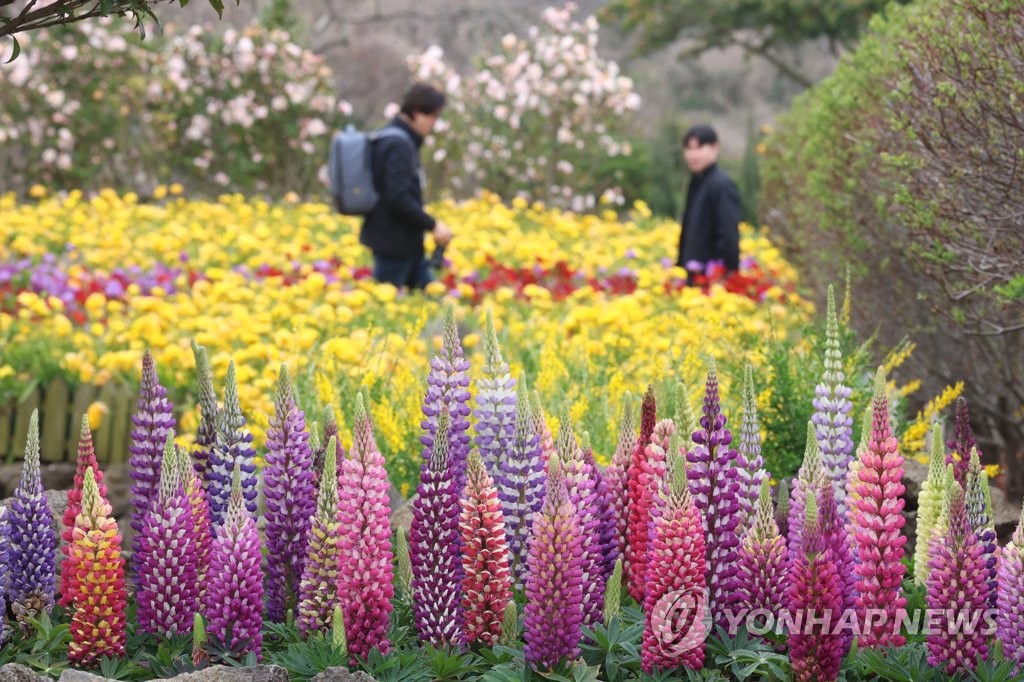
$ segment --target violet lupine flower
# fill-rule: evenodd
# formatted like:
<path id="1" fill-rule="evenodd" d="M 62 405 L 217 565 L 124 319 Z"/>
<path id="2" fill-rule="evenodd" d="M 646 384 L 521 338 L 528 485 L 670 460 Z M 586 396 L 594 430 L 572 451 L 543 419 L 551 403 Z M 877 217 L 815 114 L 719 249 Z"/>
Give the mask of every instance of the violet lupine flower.
<path id="1" fill-rule="evenodd" d="M 356 399 L 353 446 L 350 455 L 342 463 L 342 471 L 339 477 L 339 519 L 341 527 L 338 592 L 341 596 L 346 629 L 349 654 L 354 665 L 356 656 L 365 659 L 374 647 L 384 655 L 390 651 L 390 643 L 387 636 L 394 593 L 390 522 L 389 482 L 382 455 L 375 441 L 371 420 L 361 394 Z"/>
<path id="2" fill-rule="evenodd" d="M 602 621 L 605 583 L 606 584 L 603 561 L 603 548 L 601 538 L 601 519 L 599 505 L 592 468 L 588 465 L 574 435 L 570 414 L 570 407 L 567 401 L 563 406 L 557 443 L 558 459 L 568 496 L 573 505 L 579 521 L 583 594 L 583 625 L 588 628 Z"/>
<path id="3" fill-rule="evenodd" d="M 29 618 L 35 618 L 51 611 L 54 603 L 56 585 L 55 570 L 57 539 L 53 526 L 53 521 L 41 479 L 38 410 L 33 410 L 30 420 L 21 478 L 10 506 L 9 521 L 10 546 L 8 559 L 10 583 L 8 597 L 14 616 L 24 629 L 31 628 Z"/>
<path id="4" fill-rule="evenodd" d="M 462 560 L 465 575 L 462 587 L 464 608 L 466 615 L 467 644 L 479 642 L 486 646 L 495 646 L 501 638 L 506 607 L 512 600 L 511 584 L 508 560 L 508 548 L 501 507 L 493 480 L 487 471 L 477 449 L 470 452 L 467 473 L 467 485 L 461 501 L 460 527 L 463 553 Z"/>
<path id="5" fill-rule="evenodd" d="M 854 457 L 854 452 L 850 395 L 852 391 L 845 383 L 833 286 L 829 284 L 828 291 L 826 337 L 823 377 L 816 387 L 813 403 L 815 411 L 811 419 L 816 428 L 816 436 L 821 454 L 821 462 L 825 473 L 833 483 L 840 516 L 846 517 L 846 478 L 850 463 Z"/>
<path id="6" fill-rule="evenodd" d="M 510 564 L 513 583 L 518 590 L 523 588 L 526 574 L 529 539 L 534 517 L 543 502 L 545 477 L 540 452 L 540 439 L 531 422 L 528 390 L 525 378 L 520 376 L 517 388 L 516 420 L 511 452 L 502 463 L 503 480 L 497 483 L 503 510 L 505 527 L 510 556 Z"/>
<path id="7" fill-rule="evenodd" d="M 974 671 L 979 654 L 984 659 L 988 653 L 987 637 L 983 627 L 972 628 L 963 625 L 980 622 L 981 615 L 989 605 L 989 592 L 988 573 L 982 547 L 969 524 L 964 490 L 954 480 L 949 498 L 948 527 L 937 528 L 933 536 L 926 599 L 930 614 L 935 620 L 927 638 L 928 664 L 940 667 L 949 675 Z"/>
<path id="8" fill-rule="evenodd" d="M 450 432 L 447 437 L 446 467 L 452 471 L 456 491 L 461 491 L 465 484 L 465 471 L 470 439 L 468 432 L 470 410 L 469 373 L 469 361 L 465 359 L 455 319 L 454 307 L 448 305 L 445 314 L 443 343 L 441 354 L 431 359 L 431 369 L 427 379 L 428 385 L 422 408 L 425 419 L 421 421 L 424 467 L 428 468 L 432 459 L 434 441 L 437 437 L 439 416 L 442 410 L 448 410 L 450 422 Z"/>
<path id="9" fill-rule="evenodd" d="M 700 515 L 689 489 L 685 458 L 681 448 L 673 447 L 667 464 L 671 470 L 669 484 L 663 492 L 668 494 L 661 504 L 662 512 L 654 521 L 648 557 L 647 587 L 644 605 L 645 623 L 641 646 L 641 659 L 644 672 L 665 671 L 682 668 L 699 669 L 703 667 L 707 629 L 706 608 L 706 550 Z M 690 615 L 692 620 L 680 623 L 678 609 L 688 602 L 697 607 Z M 677 631 L 681 625 L 687 628 L 685 632 Z"/>
<path id="10" fill-rule="evenodd" d="M 1018 525 L 1009 543 L 1001 549 L 998 557 L 997 580 L 997 610 L 996 620 L 997 628 L 996 637 L 1002 644 L 1003 656 L 1015 662 L 1015 674 L 1020 674 L 1024 669 L 1024 630 L 1019 626 L 1024 620 L 1024 511 Z"/>
<path id="11" fill-rule="evenodd" d="M 63 515 L 63 525 L 60 538 L 60 553 L 65 557 L 61 560 L 60 583 L 58 602 L 62 607 L 70 606 L 77 587 L 74 580 L 76 572 L 73 566 L 71 542 L 73 538 L 73 532 L 78 514 L 82 512 L 82 500 L 86 470 L 93 468 L 98 494 L 101 500 L 106 501 L 108 492 L 107 487 L 103 481 L 103 473 L 99 470 L 87 415 L 83 415 L 81 422 L 77 456 L 76 472 L 72 489 L 67 491 L 67 506 Z"/>
<path id="12" fill-rule="evenodd" d="M 977 448 L 972 448 L 970 456 L 967 478 L 966 499 L 968 522 L 980 543 L 988 577 L 990 606 L 994 608 L 996 604 L 996 552 L 998 545 L 994 522 L 990 489 L 987 474 L 981 466 Z"/>
<path id="13" fill-rule="evenodd" d="M 338 577 L 339 569 L 340 545 L 342 532 L 338 514 L 339 506 L 338 479 L 333 476 L 322 476 L 318 492 L 316 508 L 307 531 L 306 554 L 300 586 L 300 597 L 297 612 L 297 624 L 301 637 L 306 638 L 317 632 L 326 633 L 331 628 L 334 608 L 340 601 Z M 333 436 L 328 443 L 325 458 L 325 470 L 337 469 L 337 439 Z"/>
<path id="14" fill-rule="evenodd" d="M 247 511 L 241 485 L 241 468 L 237 464 L 233 476 L 232 490 L 223 524 L 216 529 L 209 573 L 209 582 L 204 601 L 203 610 L 208 622 L 207 631 L 217 637 L 228 646 L 233 654 L 240 658 L 251 652 L 260 660 L 262 643 L 263 582 L 262 559 L 259 533 L 254 520 Z M 231 641 L 225 642 L 230 629 Z"/>
<path id="15" fill-rule="evenodd" d="M 716 625 L 726 625 L 726 618 L 740 597 L 737 573 L 739 542 L 736 529 L 739 517 L 737 470 L 733 465 L 738 453 L 729 447 L 732 441 L 731 432 L 725 428 L 727 420 L 720 407 L 716 370 L 713 360 L 708 371 L 701 429 L 693 435 L 695 445 L 687 454 L 691 490 L 705 526 L 709 579 L 709 610 Z"/>
<path id="16" fill-rule="evenodd" d="M 197 371 L 198 389 L 198 401 L 200 406 L 201 418 L 197 431 L 193 455 L 196 472 L 206 491 L 209 487 L 208 472 L 216 441 L 216 428 L 218 408 L 213 375 L 206 348 L 197 344 L 193 338 L 191 343 Z"/>
<path id="17" fill-rule="evenodd" d="M 929 462 L 929 471 L 926 478 L 922 483 L 918 499 L 918 507 L 914 561 L 914 577 L 917 584 L 922 586 L 926 584 L 928 574 L 929 550 L 934 529 L 941 508 L 948 493 L 946 489 L 946 459 L 942 437 L 942 425 L 935 424 L 932 431 L 931 454 Z"/>
<path id="18" fill-rule="evenodd" d="M 901 530 L 906 522 L 902 515 L 904 486 L 901 482 L 903 474 L 903 459 L 898 452 L 898 442 L 891 431 L 884 369 L 880 367 L 876 375 L 872 428 L 867 450 L 863 455 L 857 490 L 859 497 L 851 511 L 855 520 L 855 539 L 859 560 L 856 571 L 860 579 L 855 585 L 859 593 L 857 604 L 857 619 L 861 626 L 859 646 L 870 647 L 901 646 L 906 643 L 896 624 L 898 614 L 905 608 L 907 599 L 902 595 L 902 581 L 906 568 L 902 561 L 906 539 Z M 885 619 L 877 617 L 880 612 Z"/>
<path id="19" fill-rule="evenodd" d="M 791 614 L 804 614 L 796 632 L 790 632 L 788 639 L 793 670 L 794 682 L 832 682 L 837 680 L 844 655 L 844 635 L 834 633 L 843 611 L 843 587 L 832 552 L 821 530 L 815 490 L 808 490 L 803 507 L 805 511 L 803 545 L 790 566 L 790 580 L 787 595 L 787 606 Z"/>
<path id="20" fill-rule="evenodd" d="M 627 472 L 631 457 L 637 446 L 637 435 L 631 394 L 627 392 L 624 398 L 620 420 L 617 445 L 610 464 L 605 470 L 604 479 L 608 487 L 608 493 L 613 509 L 617 552 L 623 563 L 622 574 L 628 576 L 628 558 L 626 550 L 627 546 L 629 501 Z"/>
<path id="21" fill-rule="evenodd" d="M 657 422 L 656 413 L 656 402 L 653 385 L 649 385 L 645 393 L 641 406 L 641 424 L 640 433 L 627 470 L 628 502 L 628 525 L 626 549 L 627 586 L 629 594 L 639 603 L 643 603 L 645 593 L 647 544 L 649 533 L 649 507 L 644 507 L 645 486 L 641 481 L 647 456 L 647 450 Z"/>
<path id="22" fill-rule="evenodd" d="M 136 412 L 132 418 L 134 427 L 131 433 L 129 471 L 132 481 L 130 489 L 132 506 L 131 525 L 133 532 L 133 557 L 142 549 L 140 545 L 145 519 L 160 487 L 160 467 L 168 433 L 173 431 L 175 424 L 172 405 L 166 397 L 166 389 L 160 384 L 152 354 L 147 348 L 143 356 L 139 398 Z"/>
<path id="23" fill-rule="evenodd" d="M 756 511 L 762 482 L 768 478 L 768 473 L 764 468 L 764 462 L 761 452 L 760 426 L 756 406 L 756 395 L 754 390 L 752 365 L 746 364 L 744 373 L 743 414 L 741 423 L 737 462 L 739 490 L 738 500 L 740 507 L 737 532 L 740 536 L 744 534 Z"/>
<path id="24" fill-rule="evenodd" d="M 976 448 L 977 444 L 971 426 L 967 400 L 961 396 L 956 402 L 954 436 L 946 445 L 951 451 L 947 457 L 947 463 L 954 463 L 956 480 L 963 488 L 967 485 L 967 476 L 971 450 Z M 981 454 L 979 450 L 979 459 Z"/>
<path id="25" fill-rule="evenodd" d="M 581 524 L 567 491 L 563 474 L 556 453 L 550 463 L 546 495 L 541 511 L 535 515 L 530 547 L 524 616 L 524 651 L 526 663 L 536 670 L 550 670 L 566 658 L 577 658 L 580 654 L 579 643 L 582 633 L 583 605 Z"/>
<path id="26" fill-rule="evenodd" d="M 580 447 L 585 463 L 589 468 L 593 480 L 599 521 L 598 525 L 602 560 L 603 578 L 604 583 L 608 580 L 614 568 L 618 555 L 618 541 L 614 506 L 604 476 L 596 462 L 591 444 L 589 433 L 585 431 L 581 438 Z"/>
<path id="27" fill-rule="evenodd" d="M 538 391 L 534 390 L 530 395 L 531 421 L 534 431 L 538 435 L 543 470 L 546 476 L 547 472 L 548 463 L 552 455 L 556 454 L 556 449 L 554 437 L 547 423 Z"/>
<path id="28" fill-rule="evenodd" d="M 160 486 L 149 511 L 146 515 L 139 539 L 139 549 L 133 560 L 136 566 L 137 580 L 138 627 L 141 632 L 170 636 L 190 633 L 196 613 L 199 609 L 198 560 L 195 539 L 195 525 L 189 501 L 185 496 L 182 478 L 184 463 L 177 453 L 172 431 L 167 434 L 160 470 Z"/>
<path id="29" fill-rule="evenodd" d="M 766 611 L 777 617 L 783 607 L 788 574 L 788 559 L 785 537 L 780 534 L 775 518 L 769 481 L 765 478 L 762 483 L 757 505 L 741 543 L 738 573 L 742 598 L 738 605 L 741 611 L 751 614 L 758 611 Z"/>
<path id="30" fill-rule="evenodd" d="M 413 504 L 413 519 L 409 536 L 412 567 L 413 611 L 417 633 L 421 642 L 438 648 L 452 646 L 461 649 L 465 642 L 464 619 L 461 602 L 461 587 L 464 575 L 461 560 L 461 541 L 459 531 L 460 496 L 456 486 L 456 473 L 449 464 L 449 436 L 451 422 L 447 407 L 442 405 L 437 420 L 436 432 L 432 437 L 431 459 L 422 463 L 417 497 Z"/>
<path id="31" fill-rule="evenodd" d="M 820 488 L 820 483 L 827 475 L 821 464 L 819 446 L 817 440 L 813 423 L 808 421 L 807 428 L 807 437 L 803 461 L 793 482 L 788 515 L 788 526 L 787 545 L 791 559 L 801 551 L 802 541 L 803 520 L 806 516 L 803 503 L 807 496 L 807 491 L 814 491 L 816 495 Z"/>
<path id="32" fill-rule="evenodd" d="M 835 498 L 835 486 L 828 477 L 823 477 L 818 495 L 819 532 L 823 546 L 829 550 L 839 584 L 842 614 L 855 614 L 857 596 L 852 543 L 843 518 L 840 514 Z M 843 658 L 848 652 L 854 636 L 853 628 L 840 628 L 838 632 L 839 644 Z"/>
<path id="33" fill-rule="evenodd" d="M 509 366 L 503 360 L 491 312 L 487 310 L 483 349 L 485 358 L 482 378 L 477 382 L 476 433 L 476 443 L 488 471 L 500 486 L 504 484 L 504 461 L 511 452 L 515 435 L 516 405 L 517 394 L 516 381 L 509 373 Z"/>
<path id="34" fill-rule="evenodd" d="M 7 595 L 9 588 L 9 550 L 11 542 L 9 518 L 10 514 L 7 507 L 0 505 L 0 642 L 4 642 L 4 615 L 6 611 Z"/>
<path id="35" fill-rule="evenodd" d="M 215 527 L 223 522 L 230 496 L 233 472 L 236 465 L 241 469 L 241 483 L 248 513 L 255 518 L 257 511 L 257 479 L 255 458 L 256 454 L 251 445 L 253 436 L 246 426 L 246 420 L 242 413 L 239 401 L 235 366 L 232 360 L 227 371 L 224 405 L 217 415 L 217 441 L 209 461 L 207 490 L 212 523 Z"/>
<path id="36" fill-rule="evenodd" d="M 275 399 L 275 415 L 270 419 L 266 443 L 267 449 L 263 488 L 266 501 L 266 574 L 267 618 L 273 622 L 284 622 L 287 611 L 296 607 L 306 551 L 306 539 L 310 520 L 315 508 L 315 494 L 313 484 L 312 453 L 308 442 L 304 414 L 297 406 L 286 366 L 281 364 Z"/>

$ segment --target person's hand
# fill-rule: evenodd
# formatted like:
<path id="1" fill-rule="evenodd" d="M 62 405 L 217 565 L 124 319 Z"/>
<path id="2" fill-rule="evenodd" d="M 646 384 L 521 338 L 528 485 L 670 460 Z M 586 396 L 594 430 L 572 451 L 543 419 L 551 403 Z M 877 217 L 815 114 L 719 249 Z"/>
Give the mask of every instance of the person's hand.
<path id="1" fill-rule="evenodd" d="M 444 222 L 437 222 L 432 231 L 434 240 L 438 245 L 445 246 L 451 241 L 453 234 L 450 228 Z"/>

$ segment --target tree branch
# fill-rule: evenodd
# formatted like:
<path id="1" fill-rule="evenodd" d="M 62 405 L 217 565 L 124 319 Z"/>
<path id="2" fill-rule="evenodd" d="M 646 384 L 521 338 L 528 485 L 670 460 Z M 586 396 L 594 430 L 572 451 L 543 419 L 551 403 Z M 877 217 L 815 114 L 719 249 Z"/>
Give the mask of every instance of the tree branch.
<path id="1" fill-rule="evenodd" d="M 783 74 L 787 76 L 803 87 L 808 88 L 813 85 L 813 80 L 805 76 L 769 50 L 770 40 L 766 41 L 759 45 L 746 40 L 733 33 L 732 39 L 735 44 L 751 54 L 762 58 L 770 63 Z"/>

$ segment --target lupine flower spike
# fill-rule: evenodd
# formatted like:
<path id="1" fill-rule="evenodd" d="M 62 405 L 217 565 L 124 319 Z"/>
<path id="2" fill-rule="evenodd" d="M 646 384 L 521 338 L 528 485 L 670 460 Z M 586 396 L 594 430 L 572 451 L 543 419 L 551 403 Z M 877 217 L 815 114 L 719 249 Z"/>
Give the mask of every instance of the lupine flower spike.
<path id="1" fill-rule="evenodd" d="M 818 494 L 819 520 L 819 528 L 822 544 L 829 551 L 839 585 L 840 595 L 842 599 L 841 614 L 855 614 L 857 598 L 855 566 L 851 539 L 847 531 L 844 519 L 840 515 L 836 501 L 834 483 L 827 477 L 823 477 Z M 854 633 L 852 628 L 840 629 L 838 634 L 841 657 L 845 657 L 853 640 Z"/>
<path id="2" fill-rule="evenodd" d="M 947 463 L 954 463 L 956 480 L 963 488 L 967 485 L 966 479 L 968 471 L 971 450 L 976 448 L 977 444 L 970 423 L 970 418 L 967 400 L 961 396 L 956 401 L 954 438 L 947 442 L 947 446 L 951 451 L 947 458 Z"/>
<path id="3" fill-rule="evenodd" d="M 297 407 L 286 365 L 280 367 L 275 400 L 275 415 L 271 417 L 267 435 L 267 449 L 263 488 L 266 501 L 266 574 L 267 618 L 273 622 L 282 622 L 288 609 L 296 607 L 306 551 L 306 541 L 310 519 L 315 511 L 315 490 L 313 486 L 313 464 L 303 412 Z"/>
<path id="4" fill-rule="evenodd" d="M 397 565 L 395 575 L 399 593 L 405 602 L 411 604 L 412 593 L 411 588 L 412 574 L 410 558 L 410 552 L 404 527 L 398 526 L 396 533 L 396 542 L 395 546 L 396 562 Z"/>
<path id="5" fill-rule="evenodd" d="M 554 436 L 548 426 L 538 391 L 533 390 L 530 395 L 530 412 L 533 429 L 539 440 L 540 454 L 545 476 L 548 470 L 548 463 L 551 457 L 556 451 Z"/>
<path id="6" fill-rule="evenodd" d="M 1020 627 L 1024 619 L 1024 511 L 1012 539 L 1001 551 L 999 555 L 997 585 L 996 638 L 1001 643 L 1004 657 L 1015 662 L 1015 675 L 1024 672 L 1024 630 Z"/>
<path id="7" fill-rule="evenodd" d="M 739 577 L 743 599 L 739 606 L 748 613 L 764 610 L 776 616 L 783 607 L 788 574 L 788 562 L 785 539 L 780 533 L 775 518 L 769 481 L 765 478 L 762 482 L 755 514 L 752 519 L 742 541 L 740 554 Z"/>
<path id="8" fill-rule="evenodd" d="M 593 480 L 597 503 L 598 523 L 601 551 L 602 586 L 611 575 L 616 560 L 619 556 L 617 532 L 614 504 L 603 474 L 595 459 L 589 433 L 585 431 L 581 437 L 580 446 L 585 465 Z"/>
<path id="9" fill-rule="evenodd" d="M 621 601 L 623 570 L 623 559 L 620 555 L 616 560 L 612 573 L 606 585 L 604 604 L 604 616 L 603 623 L 608 624 L 621 610 Z"/>
<path id="10" fill-rule="evenodd" d="M 184 481 L 184 489 L 193 520 L 194 536 L 197 558 L 197 570 L 201 604 L 204 597 L 207 585 L 206 577 L 209 569 L 214 539 L 214 531 L 212 526 L 206 493 L 196 470 L 196 466 L 190 454 L 186 451 L 179 449 L 178 454 L 182 461 Z"/>
<path id="11" fill-rule="evenodd" d="M 9 549 L 11 544 L 10 527 L 9 521 L 10 515 L 8 507 L 0 505 L 0 614 L 6 612 L 6 603 L 9 586 Z M 5 633 L 4 617 L 0 615 L 0 643 L 4 641 Z"/>
<path id="12" fill-rule="evenodd" d="M 787 541 L 788 549 L 791 558 L 801 551 L 802 540 L 803 520 L 806 516 L 803 504 L 807 497 L 807 491 L 814 491 L 816 495 L 820 487 L 820 482 L 827 476 L 821 464 L 819 448 L 813 423 L 807 422 L 807 437 L 803 462 L 794 480 L 790 500 Z"/>
<path id="13" fill-rule="evenodd" d="M 195 448 L 193 455 L 196 472 L 206 491 L 208 484 L 208 473 L 210 462 L 216 442 L 216 428 L 218 409 L 213 373 L 210 365 L 206 348 L 197 344 L 193 338 L 191 344 L 196 365 L 198 384 L 198 400 L 200 407 L 201 419 L 197 431 Z"/>
<path id="14" fill-rule="evenodd" d="M 788 539 L 789 535 L 789 529 L 788 522 L 790 507 L 790 489 L 788 479 L 783 478 L 778 484 L 776 492 L 776 499 L 775 516 L 781 536 Z"/>
<path id="15" fill-rule="evenodd" d="M 524 376 L 518 380 L 515 425 L 511 452 L 504 460 L 502 468 L 504 479 L 498 487 L 498 494 L 501 501 L 510 556 L 510 568 L 514 587 L 522 590 L 526 573 L 526 560 L 529 548 L 528 542 L 534 515 L 538 512 L 543 501 L 544 489 L 544 473 L 540 450 L 540 440 L 531 421 L 528 390 Z"/>
<path id="16" fill-rule="evenodd" d="M 739 467 L 739 493 L 738 500 L 740 507 L 737 533 L 743 536 L 756 511 L 762 481 L 768 479 L 768 473 L 764 468 L 764 462 L 761 452 L 760 426 L 756 406 L 756 395 L 753 382 L 753 368 L 749 363 L 745 366 L 743 400 L 743 416 L 741 424 L 737 463 Z"/>
<path id="17" fill-rule="evenodd" d="M 516 425 L 516 405 L 517 401 L 516 380 L 509 374 L 509 365 L 503 361 L 491 311 L 486 312 L 485 332 L 483 341 L 485 360 L 482 378 L 477 382 L 476 433 L 476 443 L 486 468 L 499 488 L 509 485 L 505 478 L 505 460 L 512 451 Z"/>
<path id="18" fill-rule="evenodd" d="M 216 526 L 222 524 L 231 492 L 233 472 L 237 464 L 241 472 L 241 483 L 248 513 L 254 517 L 257 512 L 257 482 L 255 452 L 252 447 L 252 434 L 246 426 L 246 420 L 241 410 L 238 394 L 235 366 L 233 360 L 228 368 L 223 409 L 218 412 L 216 443 L 209 465 L 208 499 L 210 506 L 212 523 Z"/>
<path id="19" fill-rule="evenodd" d="M 684 382 L 680 381 L 676 383 L 675 402 L 675 413 L 673 417 L 674 422 L 678 431 L 683 435 L 684 445 L 687 449 L 692 441 L 692 436 L 700 427 L 697 416 L 694 411 L 688 395 L 688 391 Z"/>
<path id="20" fill-rule="evenodd" d="M 610 464 L 605 470 L 604 477 L 614 512 L 617 549 L 618 556 L 623 560 L 623 574 L 628 576 L 628 558 L 626 553 L 628 529 L 629 494 L 628 489 L 628 469 L 631 457 L 636 448 L 637 438 L 632 396 L 627 392 L 624 397 L 620 420 L 617 445 Z"/>
<path id="21" fill-rule="evenodd" d="M 639 463 L 639 474 L 635 479 L 639 492 L 639 503 L 631 507 L 629 542 L 631 553 L 630 568 L 633 573 L 630 582 L 631 595 L 643 604 L 648 572 L 653 523 L 660 514 L 665 490 L 668 480 L 668 459 L 673 442 L 679 447 L 679 441 L 676 437 L 674 421 L 670 419 L 664 419 L 657 422 L 645 450 L 645 456 Z"/>
<path id="22" fill-rule="evenodd" d="M 512 647 L 516 640 L 518 620 L 518 612 L 515 600 L 510 600 L 506 605 L 502 623 L 502 633 L 499 642 L 502 645 Z"/>
<path id="23" fill-rule="evenodd" d="M 341 531 L 338 515 L 339 502 L 337 477 L 324 475 L 321 479 L 316 508 L 307 532 L 307 551 L 300 588 L 300 597 L 297 612 L 297 624 L 300 633 L 304 639 L 317 632 L 326 633 L 331 626 L 332 611 L 340 601 L 338 591 L 338 572 L 340 551 Z M 337 470 L 337 440 L 333 436 L 328 443 L 325 458 L 325 471 Z"/>
<path id="24" fill-rule="evenodd" d="M 859 579 L 856 585 L 859 595 L 857 603 L 857 617 L 862 626 L 859 641 L 861 647 L 902 646 L 906 642 L 896 626 L 898 613 L 905 608 L 907 599 L 902 595 L 902 581 L 906 568 L 902 561 L 906 539 L 901 530 L 905 523 L 903 516 L 903 460 L 898 451 L 898 442 L 891 431 L 884 369 L 880 367 L 876 376 L 872 428 L 867 450 L 863 455 L 857 490 L 859 498 L 851 510 L 855 519 L 856 533 L 855 538 L 859 561 L 856 569 Z M 885 618 L 875 617 L 879 611 Z"/>
<path id="25" fill-rule="evenodd" d="M 53 521 L 41 479 L 38 410 L 33 410 L 30 421 L 21 478 L 10 507 L 9 520 L 10 545 L 9 552 L 9 588 L 8 599 L 15 617 L 24 629 L 31 628 L 29 618 L 37 618 L 51 611 L 54 604 L 57 537 L 54 532 Z"/>
<path id="26" fill-rule="evenodd" d="M 977 449 L 972 447 L 967 477 L 966 499 L 968 522 L 972 530 L 979 540 L 988 578 L 990 608 L 996 608 L 996 553 L 998 545 L 993 516 L 990 488 L 986 472 L 981 466 Z"/>
<path id="27" fill-rule="evenodd" d="M 85 472 L 79 511 L 72 533 L 68 563 L 76 575 L 72 583 L 71 603 L 73 610 L 70 627 L 71 639 L 68 652 L 69 661 L 81 667 L 94 667 L 105 657 L 124 657 L 127 634 L 126 612 L 127 598 L 125 583 L 124 559 L 121 554 L 121 537 L 109 503 L 100 495 L 94 470 L 90 465 Z"/>
<path id="28" fill-rule="evenodd" d="M 926 584 L 928 574 L 929 552 L 933 532 L 941 508 L 948 493 L 945 487 L 946 481 L 946 461 L 941 425 L 935 424 L 932 431 L 931 451 L 928 474 L 923 482 L 919 493 L 914 564 L 914 577 L 917 584 L 922 586 Z"/>
<path id="29" fill-rule="evenodd" d="M 210 584 L 206 592 L 204 612 L 209 622 L 208 630 L 223 642 L 231 632 L 231 642 L 225 642 L 239 659 L 250 652 L 261 658 L 264 595 L 262 563 L 259 534 L 254 520 L 247 511 L 242 490 L 240 465 L 236 465 L 228 507 L 223 525 L 217 528 L 209 573 Z"/>
<path id="30" fill-rule="evenodd" d="M 646 565 L 649 510 L 649 497 L 645 497 L 646 488 L 642 480 L 645 476 L 647 449 L 656 425 L 656 402 L 653 387 L 649 385 L 643 399 L 641 407 L 641 425 L 639 438 L 632 454 L 627 473 L 628 497 L 628 521 L 629 525 L 626 550 L 629 594 L 639 603 L 643 603 Z"/>
<path id="31" fill-rule="evenodd" d="M 73 487 L 67 492 L 67 507 L 64 512 L 61 536 L 61 552 L 64 556 L 61 563 L 60 584 L 58 603 L 64 607 L 70 606 L 73 592 L 77 588 L 72 584 L 76 572 L 71 561 L 71 550 L 70 545 L 76 520 L 82 509 L 82 501 L 86 471 L 90 468 L 93 470 L 99 496 L 102 500 L 107 500 L 107 488 L 103 481 L 103 474 L 99 469 L 94 449 L 92 435 L 87 415 L 83 414 L 77 453 L 77 464 Z"/>

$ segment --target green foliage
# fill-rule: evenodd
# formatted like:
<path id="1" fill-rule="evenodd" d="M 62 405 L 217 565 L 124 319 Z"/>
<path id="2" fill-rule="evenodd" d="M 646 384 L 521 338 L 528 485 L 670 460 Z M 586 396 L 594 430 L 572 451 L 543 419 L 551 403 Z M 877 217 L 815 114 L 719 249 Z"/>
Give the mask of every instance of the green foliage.
<path id="1" fill-rule="evenodd" d="M 292 0 L 271 0 L 263 8 L 260 14 L 259 23 L 268 30 L 280 30 L 286 32 L 294 39 L 300 39 L 302 24 L 295 13 Z"/>
<path id="2" fill-rule="evenodd" d="M 292 680 L 308 680 L 329 667 L 348 666 L 348 657 L 347 653 L 336 648 L 329 637 L 324 637 L 323 633 L 316 633 L 304 642 L 294 642 L 287 644 L 285 649 L 265 657 L 267 662 L 284 667 Z"/>
<path id="3" fill-rule="evenodd" d="M 644 626 L 643 622 L 624 622 L 616 615 L 608 624 L 598 624 L 584 631 L 581 649 L 584 659 L 588 664 L 601 666 L 608 682 L 624 679 L 627 673 L 636 673 L 639 669 L 640 654 L 636 643 L 640 641 Z"/>
<path id="4" fill-rule="evenodd" d="M 892 647 L 882 650 L 866 649 L 858 650 L 852 666 L 854 672 L 859 673 L 863 679 L 890 682 L 928 682 L 947 678 L 940 670 L 928 664 L 926 647 L 921 643 L 913 643 L 900 647 Z"/>
<path id="5" fill-rule="evenodd" d="M 709 637 L 707 642 L 706 659 L 712 658 L 717 666 L 724 670 L 728 670 L 736 680 L 761 680 L 765 682 L 783 681 L 792 679 L 792 671 L 789 658 L 777 652 L 772 646 L 762 641 L 750 639 L 746 629 L 741 627 L 734 637 L 729 637 L 722 627 L 718 627 L 716 636 Z"/>

